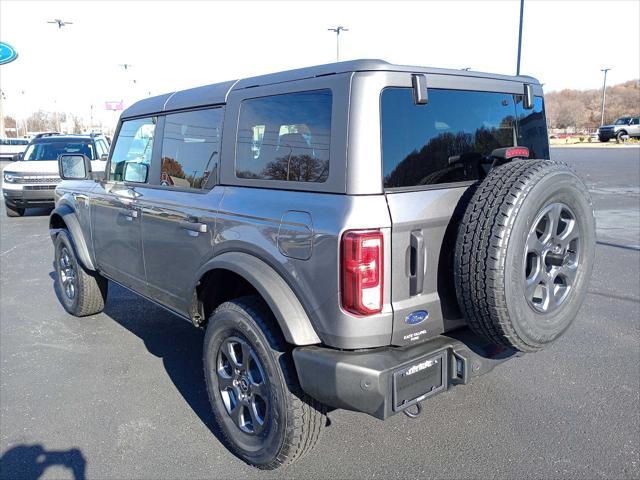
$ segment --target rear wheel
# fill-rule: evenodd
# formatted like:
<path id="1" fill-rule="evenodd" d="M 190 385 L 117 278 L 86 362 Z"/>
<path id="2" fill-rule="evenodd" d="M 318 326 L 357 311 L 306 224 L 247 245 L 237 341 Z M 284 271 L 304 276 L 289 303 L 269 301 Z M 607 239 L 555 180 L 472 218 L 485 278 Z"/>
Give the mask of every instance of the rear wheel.
<path id="1" fill-rule="evenodd" d="M 513 162 L 495 168 L 478 187 L 467 208 L 458 234 L 455 256 L 455 278 L 458 300 L 472 330 L 496 343 L 527 352 L 539 350 L 560 336 L 574 320 L 585 296 L 592 267 L 595 241 L 595 223 L 589 195 L 585 184 L 565 165 L 550 161 L 534 160 Z"/>
<path id="2" fill-rule="evenodd" d="M 326 421 L 324 407 L 304 394 L 299 385 L 290 352 L 267 307 L 257 297 L 244 297 L 220 305 L 209 319 L 205 337 L 203 359 L 208 396 L 217 422 L 223 432 L 230 449 L 246 462 L 262 469 L 274 469 L 292 462 L 306 454 L 315 444 Z"/>
<path id="3" fill-rule="evenodd" d="M 104 308 L 107 296 L 108 286 L 108 281 L 96 272 L 92 272 L 85 269 L 78 260 L 71 240 L 67 231 L 63 230 L 57 234 L 54 242 L 56 278 L 55 284 L 58 296 L 64 308 L 70 313 L 79 317 L 91 315 L 101 312 Z"/>
<path id="4" fill-rule="evenodd" d="M 17 207 L 5 202 L 5 206 L 6 214 L 9 217 L 20 217 L 24 215 L 25 211 L 25 209 L 21 207 Z"/>

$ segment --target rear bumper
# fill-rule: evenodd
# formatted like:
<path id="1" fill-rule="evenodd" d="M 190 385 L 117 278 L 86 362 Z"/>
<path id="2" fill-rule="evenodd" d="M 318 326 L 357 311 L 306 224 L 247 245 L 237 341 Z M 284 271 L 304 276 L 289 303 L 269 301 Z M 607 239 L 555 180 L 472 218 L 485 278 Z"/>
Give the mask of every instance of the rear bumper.
<path id="1" fill-rule="evenodd" d="M 418 345 L 406 347 L 385 347 L 362 351 L 343 351 L 315 346 L 297 347 L 292 353 L 302 388 L 308 395 L 329 406 L 366 413 L 380 419 L 384 419 L 407 408 L 416 403 L 459 384 L 466 384 L 473 377 L 488 373 L 497 365 L 517 355 L 516 351 L 496 346 L 472 334 L 467 328 L 450 334 L 439 336 Z M 405 375 L 408 370 L 414 370 L 417 375 L 401 384 L 398 376 Z M 419 375 L 422 370 L 426 376 Z"/>

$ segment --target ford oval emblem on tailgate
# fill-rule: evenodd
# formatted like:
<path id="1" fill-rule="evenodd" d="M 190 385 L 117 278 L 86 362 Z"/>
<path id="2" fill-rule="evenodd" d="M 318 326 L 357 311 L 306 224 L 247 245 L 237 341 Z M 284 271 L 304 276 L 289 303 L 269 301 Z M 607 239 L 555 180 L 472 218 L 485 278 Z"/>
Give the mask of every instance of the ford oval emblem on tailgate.
<path id="1" fill-rule="evenodd" d="M 421 323 L 427 319 L 429 315 L 427 311 L 423 310 L 418 310 L 420 311 L 415 311 L 409 314 L 405 319 L 405 323 L 409 324 L 410 325 L 415 325 Z"/>

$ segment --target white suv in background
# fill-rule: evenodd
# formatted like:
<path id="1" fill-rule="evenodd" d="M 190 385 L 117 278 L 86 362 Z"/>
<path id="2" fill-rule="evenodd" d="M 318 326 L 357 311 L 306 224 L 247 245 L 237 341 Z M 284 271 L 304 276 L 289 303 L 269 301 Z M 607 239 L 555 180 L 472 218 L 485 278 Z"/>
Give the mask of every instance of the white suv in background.
<path id="1" fill-rule="evenodd" d="M 57 159 L 62 154 L 85 154 L 92 162 L 92 168 L 93 172 L 104 171 L 109 150 L 109 145 L 105 137 L 98 135 L 68 135 L 46 134 L 32 140 L 19 160 L 7 165 L 3 172 L 2 189 L 7 215 L 11 217 L 23 216 L 26 208 L 37 207 L 54 207 L 54 189 L 60 181 Z"/>
<path id="2" fill-rule="evenodd" d="M 17 138 L 0 138 L 0 160 L 14 160 L 15 156 L 24 152 L 26 148 L 29 143 L 29 139 Z"/>

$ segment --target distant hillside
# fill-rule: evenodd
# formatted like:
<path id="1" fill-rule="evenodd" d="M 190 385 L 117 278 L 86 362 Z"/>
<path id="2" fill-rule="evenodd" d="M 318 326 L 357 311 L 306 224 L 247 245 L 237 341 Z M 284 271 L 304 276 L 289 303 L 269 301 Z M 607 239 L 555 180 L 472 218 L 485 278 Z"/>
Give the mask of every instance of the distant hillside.
<path id="1" fill-rule="evenodd" d="M 566 89 L 545 94 L 547 120 L 549 128 L 594 128 L 600 125 L 601 111 L 602 89 L 584 90 Z M 622 116 L 640 115 L 640 80 L 636 79 L 612 86 L 607 86 L 605 112 L 605 123 L 609 123 Z"/>

